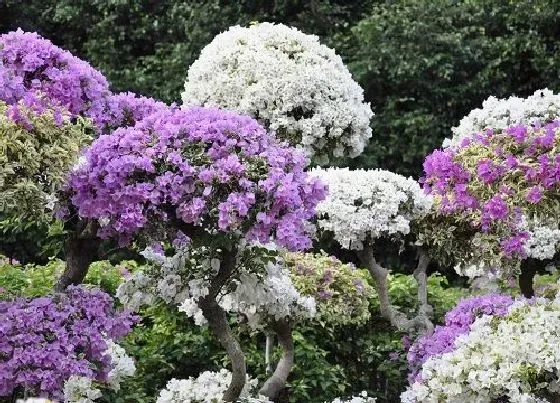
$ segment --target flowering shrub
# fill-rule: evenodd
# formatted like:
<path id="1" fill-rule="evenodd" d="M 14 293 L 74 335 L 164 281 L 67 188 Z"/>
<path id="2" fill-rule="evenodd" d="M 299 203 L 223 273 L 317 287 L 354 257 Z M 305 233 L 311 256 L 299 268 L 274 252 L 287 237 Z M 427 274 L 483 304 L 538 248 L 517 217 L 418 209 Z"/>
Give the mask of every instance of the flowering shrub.
<path id="1" fill-rule="evenodd" d="M 518 124 L 529 125 L 535 122 L 549 122 L 560 116 L 560 94 L 555 94 L 551 91 L 547 89 L 538 90 L 532 95 L 526 98 L 521 98 L 513 96 L 506 99 L 499 99 L 492 96 L 483 102 L 481 109 L 474 109 L 465 117 L 460 122 L 459 126 L 452 129 L 453 133 L 452 139 L 446 139 L 443 144 L 443 147 L 451 146 L 460 144 L 462 140 L 487 129 L 502 130 L 509 126 Z"/>
<path id="2" fill-rule="evenodd" d="M 538 258 L 551 258 L 555 253 L 560 239 L 557 229 L 558 210 L 556 193 L 560 179 L 560 157 L 557 152 L 556 145 L 560 136 L 560 120 L 542 125 L 527 126 L 522 124 L 510 126 L 502 130 L 488 130 L 484 133 L 474 135 L 457 146 L 435 151 L 427 157 L 424 166 L 424 189 L 435 198 L 435 216 L 428 226 L 424 240 L 435 247 L 436 254 L 453 255 L 457 264 L 456 270 L 461 274 L 476 276 L 486 273 L 494 267 L 499 275 L 516 271 L 521 260 L 528 256 Z"/>
<path id="3" fill-rule="evenodd" d="M 468 297 L 460 301 L 455 308 L 454 308 L 445 315 L 445 322 L 443 326 L 436 326 L 434 333 L 430 335 L 426 335 L 420 338 L 413 344 L 408 353 L 407 360 L 412 371 L 409 377 L 412 384 L 418 374 L 419 370 L 423 363 L 430 358 L 453 350 L 455 340 L 461 335 L 469 332 L 472 324 L 476 318 L 485 315 L 491 315 L 504 316 L 508 311 L 509 306 L 514 302 L 512 298 L 506 295 L 494 294 Z"/>
<path id="4" fill-rule="evenodd" d="M 407 178 L 391 172 L 380 170 L 351 170 L 347 168 L 330 168 L 326 169 L 316 168 L 310 172 L 329 186 L 329 193 L 326 199 L 318 204 L 317 208 L 318 226 L 320 230 L 332 232 L 334 239 L 338 241 L 343 248 L 361 250 L 366 240 L 373 241 L 380 237 L 396 238 L 409 233 L 411 221 L 426 215 L 431 206 L 431 198 L 423 193 L 418 183 L 411 178 Z"/>
<path id="5" fill-rule="evenodd" d="M 356 396 L 349 398 L 345 399 L 337 398 L 332 401 L 332 403 L 375 403 L 376 399 L 368 396 L 367 392 L 363 391 L 361 391 L 360 396 Z"/>
<path id="6" fill-rule="evenodd" d="M 61 186 L 69 169 L 77 159 L 80 148 L 88 142 L 92 129 L 86 121 L 71 122 L 67 113 L 57 107 L 46 107 L 41 100 L 28 97 L 23 101 L 11 106 L 0 100 L 0 213 L 18 215 L 32 214 L 34 218 L 42 218 L 47 207 L 53 208 L 55 191 Z"/>
<path id="7" fill-rule="evenodd" d="M 305 164 L 303 156 L 290 148 L 277 144 L 255 120 L 222 110 L 195 108 L 180 110 L 170 108 L 156 112 L 130 128 L 120 128 L 110 135 L 99 137 L 85 153 L 86 163 L 71 175 L 69 182 L 72 203 L 76 206 L 81 217 L 99 219 L 102 223 L 100 237 L 118 236 L 123 245 L 142 229 L 159 224 L 163 227 L 178 222 L 182 225 L 203 226 L 206 230 L 232 233 L 237 230 L 251 239 L 267 242 L 273 234 L 278 244 L 297 249 L 311 246 L 305 221 L 313 216 L 316 203 L 324 197 L 324 186 L 303 171 Z"/>
<path id="8" fill-rule="evenodd" d="M 281 255 L 290 271 L 290 277 L 295 287 L 301 294 L 313 297 L 317 305 L 317 314 L 314 319 L 319 322 L 337 325 L 362 324 L 368 321 L 370 317 L 369 304 L 369 298 L 373 295 L 373 290 L 360 271 L 348 264 L 344 264 L 339 260 L 324 253 L 318 254 L 294 252 L 285 252 Z"/>
<path id="9" fill-rule="evenodd" d="M 560 340 L 557 330 L 560 323 L 560 301 L 558 297 L 553 300 L 522 300 L 511 305 L 506 315 L 502 316 L 485 315 L 475 320 L 468 333 L 458 336 L 455 341 L 454 350 L 430 357 L 423 365 L 419 377 L 402 396 L 402 402 L 423 402 L 442 401 L 465 402 L 490 402 L 505 398 L 512 402 L 540 402 L 557 401 L 559 389 L 559 372 L 560 352 L 558 348 Z"/>
<path id="10" fill-rule="evenodd" d="M 8 33 L 0 36 L 0 100 L 13 104 L 24 98 L 28 92 L 34 93 L 38 91 L 45 94 L 48 98 L 59 103 L 67 109 L 73 116 L 82 115 L 92 118 L 96 124 L 102 122 L 105 99 L 109 94 L 108 83 L 102 74 L 91 67 L 88 63 L 77 58 L 70 53 L 59 48 L 37 34 L 24 32 L 19 28 L 17 31 Z"/>
<path id="11" fill-rule="evenodd" d="M 182 98 L 185 105 L 218 106 L 250 115 L 262 122 L 280 138 L 295 146 L 302 146 L 308 156 L 312 157 L 315 163 L 323 165 L 334 159 L 347 155 L 354 157 L 361 154 L 372 133 L 368 123 L 373 115 L 369 104 L 363 102 L 363 91 L 353 79 L 339 56 L 331 49 L 321 44 L 316 36 L 307 35 L 294 28 L 279 24 L 261 23 L 246 28 L 235 26 L 216 36 L 212 42 L 203 49 L 200 56 L 189 69 Z"/>
<path id="12" fill-rule="evenodd" d="M 123 352 L 113 345 L 111 341 L 121 337 L 128 333 L 136 318 L 127 312 L 116 313 L 113 309 L 111 297 L 103 292 L 71 286 L 66 294 L 61 294 L 51 297 L 41 297 L 28 300 L 0 301 L 0 396 L 11 396 L 13 392 L 22 389 L 34 395 L 58 399 L 63 398 L 63 385 L 71 376 L 82 377 L 101 382 L 107 382 L 117 385 L 119 378 L 128 372 L 122 368 L 129 368 L 131 363 L 123 364 Z M 118 360 L 111 359 L 115 352 L 120 356 Z"/>

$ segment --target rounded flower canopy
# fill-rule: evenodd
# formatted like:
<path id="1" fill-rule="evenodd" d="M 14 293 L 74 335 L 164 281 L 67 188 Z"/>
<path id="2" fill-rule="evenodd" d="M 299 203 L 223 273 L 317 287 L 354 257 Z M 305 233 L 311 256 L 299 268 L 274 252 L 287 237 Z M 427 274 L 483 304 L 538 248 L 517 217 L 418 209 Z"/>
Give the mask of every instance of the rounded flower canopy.
<path id="1" fill-rule="evenodd" d="M 522 259 L 528 256 L 541 259 L 553 258 L 560 245 L 560 233 L 557 222 L 560 215 L 557 192 L 560 184 L 560 156 L 557 149 L 560 139 L 560 119 L 550 123 L 529 125 L 521 124 L 513 125 L 501 130 L 488 130 L 465 139 L 456 146 L 436 151 L 427 157 L 424 163 L 424 189 L 434 196 L 434 219 L 425 233 L 425 241 L 432 246 L 436 255 L 452 255 L 458 273 L 473 276 L 487 274 L 489 270 L 496 270 L 497 274 L 511 274 L 516 272 Z"/>
<path id="2" fill-rule="evenodd" d="M 311 244 L 306 223 L 314 214 L 315 204 L 324 198 L 325 190 L 322 184 L 304 171 L 306 157 L 293 149 L 279 144 L 252 118 L 216 109 L 194 108 L 185 109 L 163 108 L 140 121 L 133 127 L 116 129 L 111 135 L 100 136 L 85 153 L 86 162 L 70 176 L 69 185 L 71 200 L 82 218 L 98 219 L 102 226 L 99 233 L 101 237 L 118 237 L 123 244 L 142 230 L 178 230 L 203 226 L 205 230 L 226 233 L 267 243 L 273 237 L 279 245 L 295 249 L 308 248 Z M 188 229 L 184 233 L 191 236 Z"/>
<path id="3" fill-rule="evenodd" d="M 251 115 L 262 122 L 282 140 L 287 140 L 292 146 L 301 146 L 314 162 L 321 165 L 344 156 L 354 157 L 360 154 L 371 135 L 370 120 L 373 115 L 370 105 L 363 102 L 363 91 L 354 80 L 339 56 L 331 49 L 320 43 L 318 37 L 305 34 L 294 28 L 279 24 L 263 23 L 246 28 L 235 26 L 217 36 L 202 51 L 199 59 L 193 63 L 189 70 L 182 98 L 185 105 L 217 106 Z"/>
<path id="4" fill-rule="evenodd" d="M 359 250 L 363 248 L 365 242 L 374 242 L 376 238 L 386 237 L 395 238 L 409 233 L 411 221 L 421 217 L 428 212 L 432 204 L 431 197 L 425 195 L 416 181 L 391 172 L 380 170 L 351 170 L 347 168 L 330 168 L 326 169 L 316 168 L 310 172 L 328 185 L 329 193 L 326 199 L 317 206 L 317 224 L 320 230 L 332 232 L 334 238 L 343 248 Z"/>
<path id="5" fill-rule="evenodd" d="M 460 121 L 459 126 L 452 129 L 453 133 L 453 138 L 444 140 L 443 147 L 458 145 L 462 140 L 487 129 L 502 130 L 511 125 L 518 124 L 530 125 L 535 122 L 549 122 L 560 116 L 560 94 L 555 94 L 551 91 L 547 89 L 538 90 L 532 95 L 526 98 L 522 98 L 514 96 L 506 99 L 499 99 L 492 96 L 484 101 L 481 108 L 474 109 Z"/>
<path id="6" fill-rule="evenodd" d="M 19 28 L 17 31 L 8 33 L 0 36 L 0 100 L 13 104 L 24 98 L 28 92 L 36 93 L 38 91 L 44 93 L 51 101 L 60 103 L 73 115 L 83 115 L 92 118 L 97 125 L 103 120 L 103 111 L 106 97 L 110 94 L 108 82 L 103 75 L 88 64 L 35 33 L 24 32 Z"/>

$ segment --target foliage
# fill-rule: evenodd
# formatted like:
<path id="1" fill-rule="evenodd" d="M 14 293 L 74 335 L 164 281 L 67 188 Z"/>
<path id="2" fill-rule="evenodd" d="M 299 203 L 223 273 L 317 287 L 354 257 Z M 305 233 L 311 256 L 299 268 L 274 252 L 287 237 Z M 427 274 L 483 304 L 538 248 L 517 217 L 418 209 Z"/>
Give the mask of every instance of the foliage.
<path id="1" fill-rule="evenodd" d="M 365 323 L 370 319 L 369 304 L 369 298 L 373 291 L 367 280 L 367 274 L 348 264 L 344 264 L 333 256 L 328 256 L 324 251 L 318 254 L 295 252 L 285 252 L 280 255 L 290 270 L 290 276 L 295 287 L 301 294 L 314 297 L 317 305 L 317 315 L 312 319 L 320 324 L 339 325 L 348 326 L 346 325 Z"/>
<path id="2" fill-rule="evenodd" d="M 35 220 L 40 221 L 47 211 L 54 208 L 54 193 L 61 187 L 67 172 L 77 160 L 80 149 L 90 140 L 91 128 L 87 121 L 80 119 L 75 124 L 58 108 L 46 108 L 34 102 L 42 100 L 28 100 L 12 106 L 0 101 L 0 213 L 7 216 L 24 217 L 32 212 Z"/>
<path id="3" fill-rule="evenodd" d="M 473 0 L 405 0 L 399 1 L 376 2 L 367 16 L 353 27 L 351 36 L 341 35 L 337 49 L 346 55 L 350 69 L 365 89 L 365 99 L 375 105 L 376 118 L 372 122 L 374 136 L 368 147 L 353 165 L 363 167 L 381 167 L 406 175 L 419 173 L 424 156 L 439 145 L 463 116 L 491 95 L 502 97 L 514 94 L 526 96 L 541 88 L 560 89 L 560 80 L 557 73 L 560 62 L 557 0 L 533 2 Z"/>

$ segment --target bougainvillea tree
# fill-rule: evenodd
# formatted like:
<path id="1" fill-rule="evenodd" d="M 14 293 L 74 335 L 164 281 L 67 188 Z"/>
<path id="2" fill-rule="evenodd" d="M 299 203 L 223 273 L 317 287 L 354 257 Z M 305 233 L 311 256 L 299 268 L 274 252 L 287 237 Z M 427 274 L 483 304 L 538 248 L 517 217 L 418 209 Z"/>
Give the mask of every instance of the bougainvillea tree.
<path id="1" fill-rule="evenodd" d="M 294 28 L 279 24 L 261 23 L 246 28 L 235 26 L 217 36 L 202 51 L 200 56 L 189 69 L 182 98 L 185 105 L 217 106 L 251 115 L 275 133 L 277 137 L 305 150 L 306 154 L 316 163 L 322 165 L 345 156 L 355 157 L 360 154 L 371 135 L 370 119 L 373 115 L 370 105 L 363 102 L 363 91 L 354 80 L 340 57 L 331 49 L 320 43 L 318 37 L 305 34 Z"/>
<path id="2" fill-rule="evenodd" d="M 424 189 L 435 198 L 434 209 L 423 233 L 423 241 L 429 245 L 432 254 L 441 260 L 454 261 L 457 273 L 472 277 L 497 275 L 509 276 L 521 273 L 520 284 L 525 295 L 532 296 L 532 283 L 531 269 L 523 270 L 522 263 L 553 258 L 560 244 L 560 233 L 557 222 L 560 213 L 557 192 L 560 181 L 560 156 L 556 148 L 560 138 L 560 120 L 536 121 L 532 124 L 520 123 L 497 129 L 489 128 L 465 138 L 458 144 L 442 150 L 437 150 L 427 157 L 424 166 Z"/>
<path id="3" fill-rule="evenodd" d="M 31 299 L 18 299 L 11 301 L 0 301 L 0 397 L 14 398 L 26 396 L 40 396 L 70 402 L 91 401 L 102 395 L 96 385 L 118 389 L 122 377 L 133 375 L 134 363 L 115 341 L 129 332 L 136 319 L 130 312 L 116 312 L 113 307 L 113 300 L 109 295 L 97 290 L 89 290 L 79 286 L 68 288 L 67 293 Z"/>
<path id="4" fill-rule="evenodd" d="M 557 330 L 560 323 L 560 301 L 558 295 L 552 300 L 541 298 L 513 302 L 509 297 L 494 296 L 490 297 L 478 297 L 478 313 L 469 306 L 475 300 L 461 302 L 454 312 L 455 319 L 449 317 L 463 329 L 458 334 L 450 328 L 456 325 L 449 323 L 447 327 L 453 342 L 444 341 L 445 348 L 437 348 L 432 352 L 426 350 L 421 370 L 414 378 L 411 385 L 401 396 L 403 403 L 444 401 L 463 402 L 528 402 L 541 403 L 558 401 L 560 394 L 560 338 Z"/>
<path id="5" fill-rule="evenodd" d="M 387 171 L 379 170 L 351 170 L 347 168 L 335 168 L 323 169 L 318 168 L 310 171 L 329 186 L 329 196 L 317 206 L 317 225 L 320 231 L 333 237 L 344 249 L 355 250 L 362 264 L 367 267 L 375 281 L 376 288 L 380 299 L 381 315 L 399 328 L 419 328 L 430 331 L 432 326 L 428 318 L 431 310 L 427 300 L 426 270 L 430 260 L 422 248 L 418 248 L 418 265 L 414 273 L 418 286 L 419 313 L 417 317 L 410 319 L 392 307 L 389 298 L 387 280 L 389 271 L 378 263 L 375 256 L 376 241 L 383 238 L 402 243 L 411 231 L 411 223 L 425 216 L 431 207 L 431 197 L 424 194 L 416 181 Z"/>
<path id="6" fill-rule="evenodd" d="M 235 274 L 238 264 L 250 242 L 266 243 L 273 240 L 279 245 L 291 249 L 304 249 L 311 245 L 307 220 L 313 217 L 315 205 L 325 196 L 324 186 L 315 178 L 304 172 L 305 156 L 291 148 L 280 144 L 253 119 L 217 109 L 190 108 L 186 109 L 164 108 L 137 122 L 134 127 L 117 129 L 109 135 L 100 136 L 86 152 L 84 164 L 71 175 L 67 194 L 68 202 L 81 218 L 98 220 L 100 226 L 98 234 L 101 238 L 117 238 L 121 245 L 127 245 L 135 238 L 138 242 L 171 240 L 175 248 L 191 247 L 204 255 L 208 265 L 197 264 L 193 275 L 198 282 L 189 285 L 189 296 L 226 350 L 232 362 L 232 380 L 223 400 L 233 400 L 238 397 L 245 383 L 246 372 L 244 358 L 238 342 L 232 335 L 225 312 L 218 302 L 217 297 Z"/>
<path id="7" fill-rule="evenodd" d="M 265 358 L 268 367 L 272 347 L 271 336 L 275 334 L 283 351 L 283 355 L 272 374 L 260 390 L 260 394 L 274 398 L 284 387 L 294 362 L 294 343 L 292 337 L 292 327 L 302 322 L 336 325 L 346 325 L 354 323 L 364 323 L 369 319 L 368 300 L 372 293 L 371 288 L 364 279 L 362 273 L 330 256 L 281 251 L 279 255 L 265 248 L 252 247 L 239 252 L 235 276 L 231 277 L 217 296 L 217 302 L 224 311 L 242 316 L 244 321 L 254 329 L 260 329 L 268 333 Z M 206 319 L 197 302 L 198 298 L 207 292 L 213 271 L 218 263 L 204 257 L 207 253 L 206 248 L 180 250 L 172 256 L 166 256 L 149 248 L 142 253 L 152 263 L 142 271 L 135 273 L 118 288 L 117 296 L 127 306 L 137 310 L 141 305 L 151 305 L 158 299 L 171 304 L 179 305 L 179 310 L 194 318 L 196 324 L 206 323 Z"/>

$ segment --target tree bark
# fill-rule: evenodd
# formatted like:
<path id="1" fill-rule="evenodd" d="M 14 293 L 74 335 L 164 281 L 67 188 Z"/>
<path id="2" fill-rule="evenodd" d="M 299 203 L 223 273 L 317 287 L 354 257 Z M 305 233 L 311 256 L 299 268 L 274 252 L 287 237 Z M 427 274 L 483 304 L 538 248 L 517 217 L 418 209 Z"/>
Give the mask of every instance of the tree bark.
<path id="1" fill-rule="evenodd" d="M 358 257 L 362 263 L 366 266 L 375 281 L 375 286 L 379 297 L 381 316 L 388 320 L 391 324 L 400 330 L 408 330 L 417 329 L 422 333 L 428 333 L 433 331 L 433 325 L 428 317 L 428 312 L 423 312 L 428 310 L 427 298 L 426 271 L 429 261 L 428 257 L 425 253 L 420 255 L 418 266 L 415 271 L 415 277 L 417 281 L 420 281 L 418 285 L 419 314 L 411 319 L 391 305 L 388 289 L 387 278 L 390 271 L 378 264 L 374 256 L 372 246 L 366 244 L 363 249 L 357 252 Z"/>
<path id="2" fill-rule="evenodd" d="M 90 264 L 97 259 L 99 252 L 100 241 L 96 234 L 99 225 L 94 221 L 80 221 L 77 226 L 66 243 L 65 250 L 65 255 L 66 265 L 64 271 L 53 289 L 57 292 L 62 292 L 70 285 L 81 284 L 86 276 Z"/>
<path id="3" fill-rule="evenodd" d="M 265 353 L 265 357 L 266 373 L 268 374 L 272 373 L 272 367 L 271 360 L 272 352 L 273 348 L 274 338 L 273 334 L 267 332 L 266 337 Z"/>
<path id="4" fill-rule="evenodd" d="M 521 267 L 521 273 L 518 279 L 521 292 L 526 298 L 531 298 L 535 296 L 535 292 L 533 286 L 533 280 L 535 276 L 537 269 L 535 259 L 527 258 L 522 262 Z"/>
<path id="5" fill-rule="evenodd" d="M 210 328 L 221 344 L 226 350 L 229 358 L 232 364 L 232 379 L 230 384 L 223 397 L 223 401 L 228 402 L 235 402 L 239 397 L 245 385 L 246 379 L 246 366 L 244 354 L 239 343 L 232 333 L 227 317 L 226 313 L 219 305 L 216 299 L 222 287 L 227 282 L 235 268 L 236 262 L 236 249 L 232 251 L 223 251 L 220 261 L 220 268 L 217 275 L 211 280 L 209 294 L 199 300 L 198 304 L 202 311 L 204 316 L 208 322 Z"/>
<path id="6" fill-rule="evenodd" d="M 294 348 L 291 323 L 288 320 L 284 319 L 273 322 L 273 328 L 277 336 L 279 344 L 282 346 L 283 351 L 283 355 L 278 363 L 274 372 L 267 380 L 261 389 L 259 393 L 267 397 L 272 400 L 276 399 L 281 391 L 285 388 L 286 383 L 294 363 Z"/>

